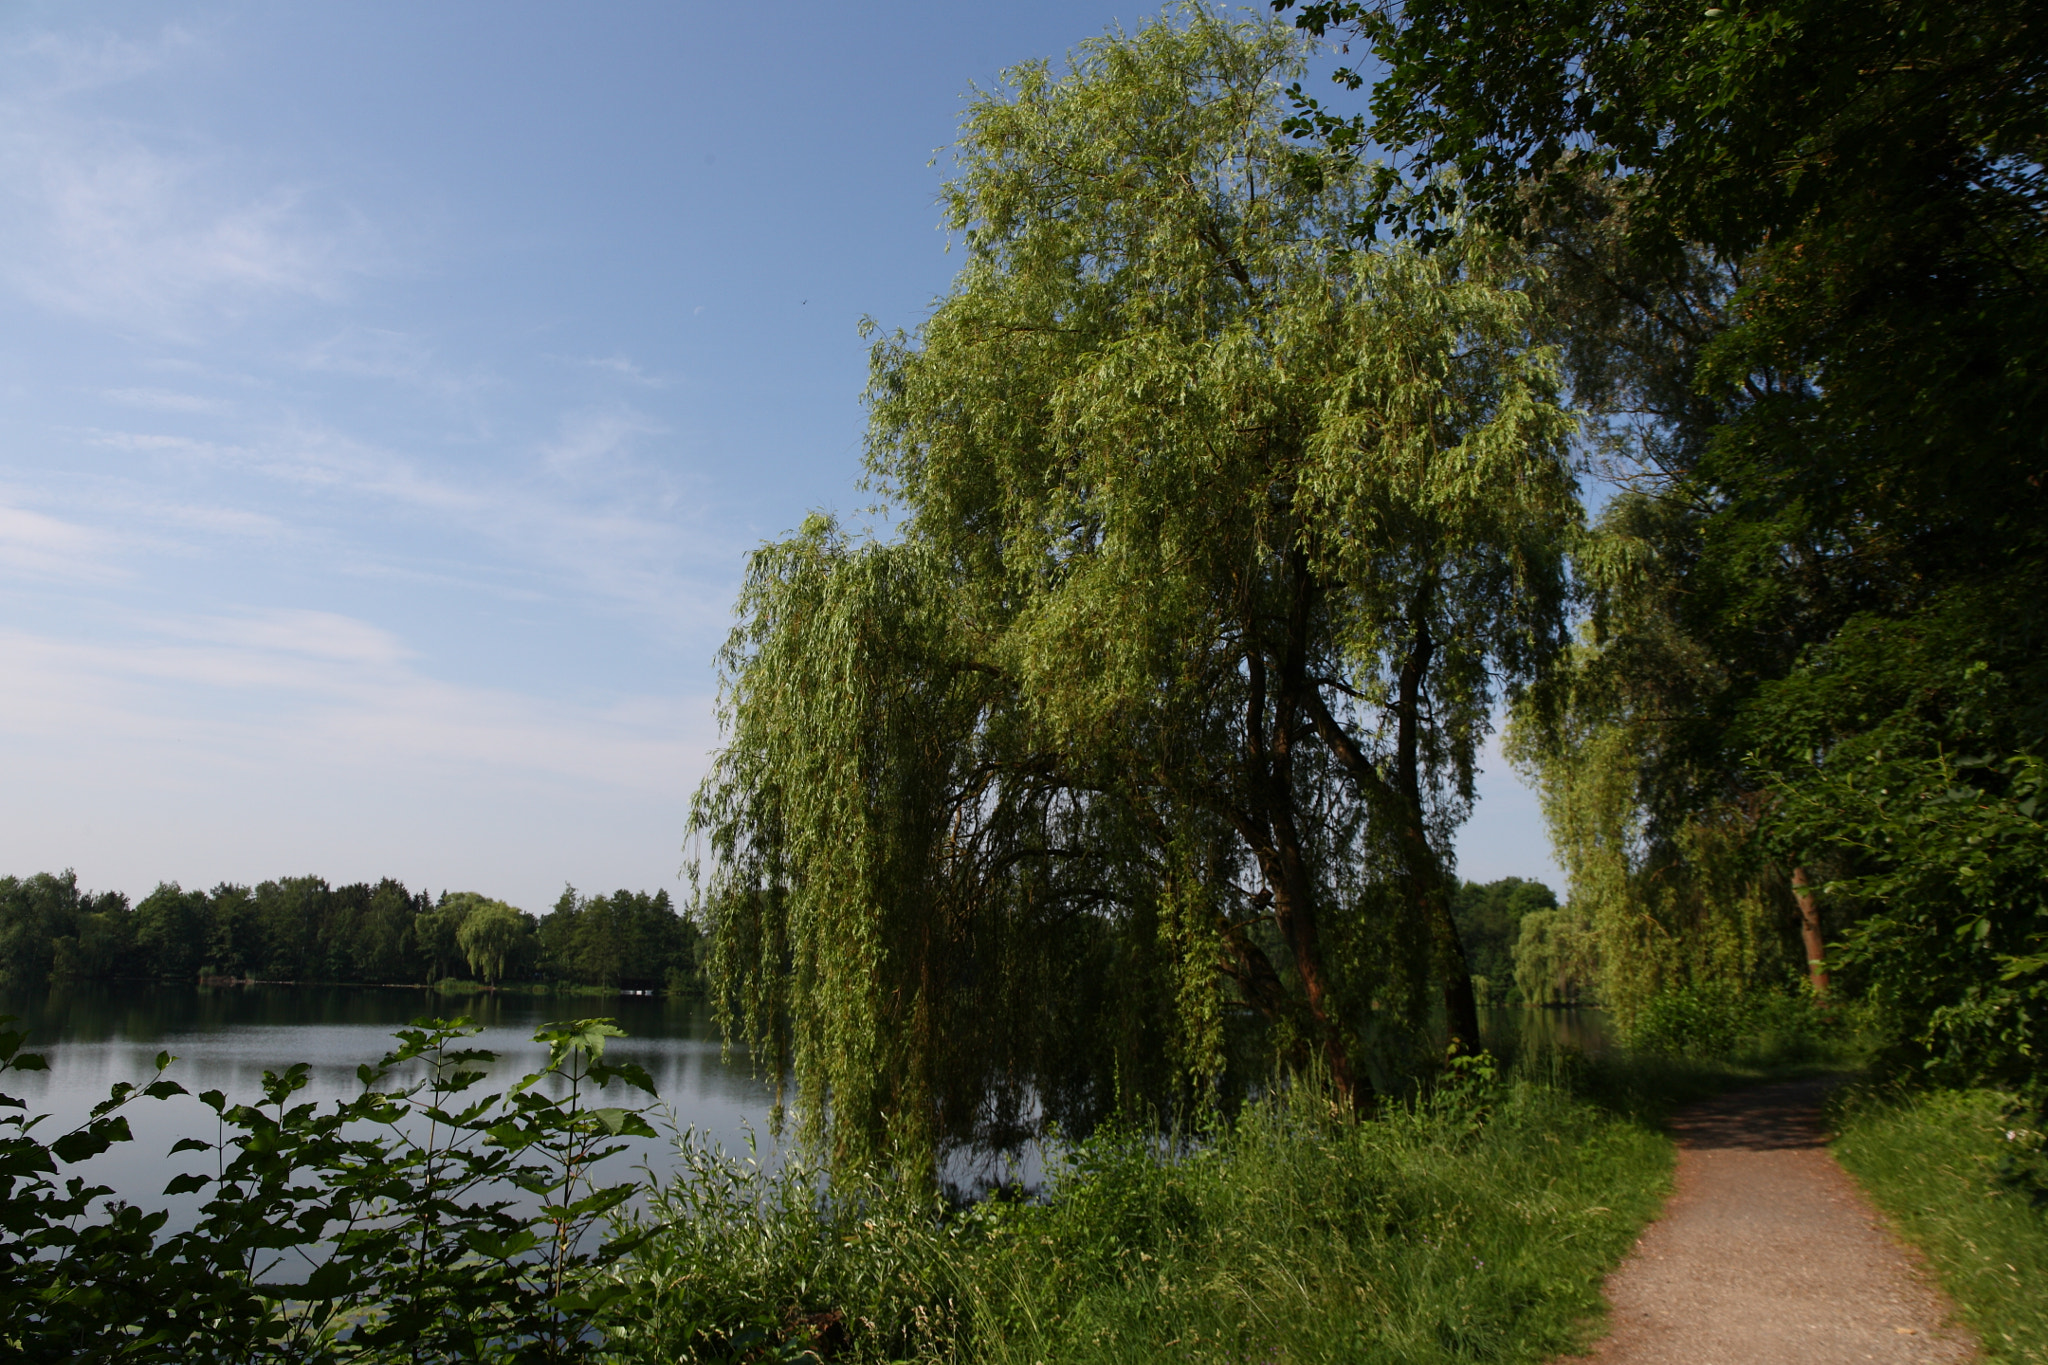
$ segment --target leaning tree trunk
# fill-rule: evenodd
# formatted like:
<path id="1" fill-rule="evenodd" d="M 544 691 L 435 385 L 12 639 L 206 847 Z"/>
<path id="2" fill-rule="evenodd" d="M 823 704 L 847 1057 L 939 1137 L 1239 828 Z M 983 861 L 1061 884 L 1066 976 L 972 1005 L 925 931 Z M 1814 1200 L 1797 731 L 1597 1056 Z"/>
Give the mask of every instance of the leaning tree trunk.
<path id="1" fill-rule="evenodd" d="M 1825 955 L 1825 945 L 1817 902 L 1806 869 L 1801 865 L 1792 867 L 1791 878 L 1793 893 L 1800 913 L 1802 937 L 1806 952 L 1811 984 L 1817 999 L 1824 1000 L 1828 997 L 1829 983 Z"/>

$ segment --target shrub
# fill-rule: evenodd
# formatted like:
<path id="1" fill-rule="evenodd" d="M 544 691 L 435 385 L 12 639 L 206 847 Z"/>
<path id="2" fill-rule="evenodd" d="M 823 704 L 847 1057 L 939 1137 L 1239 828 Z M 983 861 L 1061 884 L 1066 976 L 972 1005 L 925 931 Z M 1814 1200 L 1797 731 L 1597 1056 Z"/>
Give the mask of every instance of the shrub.
<path id="1" fill-rule="evenodd" d="M 82 1127 L 43 1142 L 40 1118 L 19 1111 L 0 1118 L 0 1344 L 21 1360 L 199 1361 L 566 1360 L 589 1356 L 599 1340 L 590 1322 L 613 1291 L 590 1278 L 633 1245 L 618 1237 L 590 1250 L 587 1236 L 635 1187 L 593 1185 L 589 1171 L 627 1135 L 654 1136 L 637 1111 L 591 1103 L 612 1082 L 653 1090 L 639 1067 L 603 1061 L 604 1040 L 621 1032 L 606 1019 L 544 1026 L 534 1037 L 549 1047 L 548 1064 L 499 1095 L 475 1092 L 491 1053 L 461 1045 L 479 1027 L 468 1021 L 423 1020 L 396 1035 L 398 1045 L 375 1064 L 358 1068 L 362 1093 L 323 1112 L 296 1098 L 307 1082 L 305 1064 L 266 1074 L 259 1104 L 233 1104 L 218 1090 L 199 1095 L 226 1133 L 218 1142 L 182 1138 L 171 1151 L 213 1151 L 217 1175 L 178 1174 L 164 1193 L 207 1192 L 194 1228 L 163 1236 L 167 1215 L 120 1202 L 66 1169 L 132 1138 L 121 1110 L 132 1102 L 187 1093 L 165 1075 L 175 1059 L 159 1053 L 155 1078 L 143 1085 L 118 1084 Z M 0 1075 L 44 1067 L 7 1016 L 0 1016 Z M 24 1110 L 20 1101 L 0 1096 L 0 1108 Z"/>

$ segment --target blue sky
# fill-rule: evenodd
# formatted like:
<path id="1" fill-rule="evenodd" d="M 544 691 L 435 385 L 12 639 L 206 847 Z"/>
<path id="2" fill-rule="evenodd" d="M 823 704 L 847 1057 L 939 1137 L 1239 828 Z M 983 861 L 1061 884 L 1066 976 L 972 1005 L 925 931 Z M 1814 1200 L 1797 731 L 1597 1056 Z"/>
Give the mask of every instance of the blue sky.
<path id="1" fill-rule="evenodd" d="M 0 15 L 0 795 L 0 873 L 74 867 L 85 884 L 143 894 L 161 877 L 195 885 L 300 873 L 480 890 L 538 911 L 562 888 L 675 887 L 688 798 L 716 741 L 711 655 L 725 632 L 744 554 L 816 508 L 856 511 L 865 355 L 857 319 L 913 327 L 953 272 L 934 201 L 964 90 L 1151 10 L 1099 3 L 829 5 L 354 3 L 18 3 Z M 1556 875 L 1531 798 L 1494 757 L 1460 851 L 1465 876 Z"/>

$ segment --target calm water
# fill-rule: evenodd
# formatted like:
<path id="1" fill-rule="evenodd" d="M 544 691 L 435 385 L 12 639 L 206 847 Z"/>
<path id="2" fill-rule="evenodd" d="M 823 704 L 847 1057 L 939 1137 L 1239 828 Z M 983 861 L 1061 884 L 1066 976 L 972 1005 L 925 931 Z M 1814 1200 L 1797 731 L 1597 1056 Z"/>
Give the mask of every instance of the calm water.
<path id="1" fill-rule="evenodd" d="M 752 1076 L 743 1051 L 722 1060 L 720 1035 L 704 1001 L 622 996 L 447 996 L 401 988 L 261 986 L 205 987 L 127 984 L 65 988 L 29 995 L 0 993 L 0 1012 L 17 1015 L 31 1036 L 26 1049 L 46 1056 L 48 1072 L 9 1073 L 0 1089 L 26 1102 L 29 1112 L 51 1115 L 37 1131 L 45 1141 L 80 1122 L 116 1081 L 147 1081 L 159 1050 L 178 1057 L 168 1075 L 194 1093 L 217 1088 L 236 1101 L 257 1101 L 264 1072 L 307 1062 L 310 1082 L 299 1098 L 324 1102 L 361 1093 L 355 1067 L 376 1061 L 391 1045 L 390 1032 L 424 1015 L 468 1015 L 486 1028 L 472 1043 L 500 1054 L 484 1087 L 496 1090 L 541 1066 L 546 1053 L 530 1036 L 540 1023 L 585 1016 L 612 1016 L 629 1034 L 607 1046 L 607 1058 L 634 1060 L 649 1071 L 672 1121 L 738 1149 L 752 1125 L 766 1148 L 770 1089 Z M 174 1225 L 191 1216 L 202 1196 L 165 1199 L 160 1191 L 182 1169 L 212 1170 L 206 1153 L 166 1154 L 179 1136 L 216 1137 L 213 1115 L 193 1098 L 162 1101 L 135 1100 L 124 1111 L 136 1137 L 78 1169 L 137 1206 L 172 1209 Z M 613 1159 L 614 1179 L 628 1179 L 635 1164 L 665 1172 L 673 1160 L 669 1142 L 640 1140 L 629 1154 Z M 626 1095 L 605 1103 L 633 1103 L 638 1091 Z"/>
<path id="2" fill-rule="evenodd" d="M 1481 1009 L 1481 1029 L 1489 1047 L 1504 1051 L 1514 1044 L 1542 1050 L 1570 1049 L 1595 1056 L 1606 1051 L 1611 1040 L 1606 1012 L 1596 1008 L 1537 1008 L 1503 1007 Z"/>
<path id="3" fill-rule="evenodd" d="M 308 1062 L 310 1082 L 300 1098 L 326 1102 L 360 1092 L 354 1068 L 385 1053 L 392 1031 L 424 1015 L 469 1015 L 486 1028 L 475 1044 L 500 1054 L 486 1087 L 496 1090 L 539 1067 L 545 1052 L 530 1037 L 540 1023 L 595 1014 L 615 1018 L 629 1035 L 611 1042 L 607 1056 L 636 1061 L 654 1077 L 668 1119 L 738 1151 L 753 1130 L 766 1154 L 770 1089 L 752 1074 L 743 1050 L 722 1059 L 720 1035 L 704 1001 L 688 999 L 613 996 L 447 996 L 401 988 L 259 986 L 218 987 L 125 984 L 81 986 L 28 995 L 0 993 L 0 1012 L 18 1015 L 51 1068 L 46 1072 L 10 1073 L 0 1089 L 25 1101 L 30 1112 L 51 1115 L 38 1131 L 45 1141 L 80 1122 L 115 1082 L 149 1080 L 159 1050 L 178 1057 L 169 1075 L 194 1093 L 217 1088 L 238 1102 L 258 1099 L 263 1072 Z M 136 1100 L 125 1111 L 136 1137 L 79 1169 L 142 1208 L 171 1208 L 175 1227 L 191 1216 L 202 1196 L 162 1197 L 165 1182 L 183 1169 L 211 1170 L 206 1153 L 166 1154 L 180 1136 L 216 1137 L 212 1114 L 191 1097 L 161 1102 Z M 1516 1036 L 1525 1044 L 1601 1052 L 1606 1046 L 1605 1016 L 1598 1010 L 1497 1009 L 1484 1012 L 1484 1031 L 1495 1048 Z M 627 1179 L 636 1164 L 664 1174 L 674 1163 L 670 1142 L 643 1140 L 612 1163 L 611 1179 Z M 1033 1181 L 1039 1175 L 1036 1151 L 996 1175 Z M 965 1186 L 990 1175 L 963 1158 L 949 1175 Z"/>

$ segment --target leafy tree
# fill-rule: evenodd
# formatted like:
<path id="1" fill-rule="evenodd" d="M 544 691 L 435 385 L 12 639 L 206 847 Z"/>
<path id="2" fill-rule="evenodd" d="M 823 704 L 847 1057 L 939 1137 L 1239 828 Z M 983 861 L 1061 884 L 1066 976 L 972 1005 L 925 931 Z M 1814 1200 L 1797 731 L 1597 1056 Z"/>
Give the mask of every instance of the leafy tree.
<path id="1" fill-rule="evenodd" d="M 75 874 L 68 871 L 60 877 L 45 873 L 24 880 L 10 875 L 0 879 L 0 983 L 12 987 L 39 986 L 48 980 L 54 954 L 53 941 L 74 916 L 77 894 Z"/>
<path id="2" fill-rule="evenodd" d="M 252 894 L 251 915 L 264 946 L 263 954 L 254 967 L 265 978 L 286 981 L 316 979 L 325 965 L 320 947 L 333 893 L 323 878 L 303 875 L 259 882 Z"/>
<path id="3" fill-rule="evenodd" d="M 429 982 L 462 975 L 468 965 L 459 944 L 460 929 L 469 914 L 490 901 L 476 892 L 444 892 L 433 906 L 416 913 L 413 929 L 414 941 L 424 978 Z"/>
<path id="4" fill-rule="evenodd" d="M 200 968 L 207 943 L 209 904 L 205 891 L 185 891 L 175 882 L 161 883 L 135 907 L 135 939 L 147 975 L 189 980 Z"/>
<path id="5" fill-rule="evenodd" d="M 1508 750 L 1536 774 L 1556 852 L 1570 879 L 1573 907 L 1589 918 L 1599 941 L 1600 995 L 1625 1030 L 1658 993 L 1698 987 L 1720 991 L 1779 990 L 1803 969 L 1792 868 L 1815 865 L 1811 846 L 1782 859 L 1757 839 L 1765 804 L 1738 720 L 1756 681 L 1693 617 L 1700 559 L 1696 517 L 1681 501 L 1629 490 L 1612 499 L 1576 557 L 1592 610 L 1566 662 L 1525 704 L 1510 729 Z"/>
<path id="6" fill-rule="evenodd" d="M 1083 45 L 1066 77 L 1029 64 L 969 109 L 946 204 L 968 258 L 951 292 L 915 336 L 883 337 L 874 350 L 869 469 L 902 513 L 900 541 L 856 543 L 823 518 L 754 557 L 724 660 L 727 743 L 692 815 L 715 857 L 706 902 L 722 1006 L 778 1069 L 793 1066 L 803 1127 L 846 1160 L 889 1154 L 913 1169 L 943 1142 L 980 1138 L 1023 1090 L 1059 1094 L 1076 1059 L 1046 1005 L 987 1021 L 1029 982 L 1075 983 L 1084 1002 L 1113 994 L 1077 978 L 1083 944 L 1133 1013 L 1097 1021 L 1097 1069 L 1132 1087 L 1161 1053 L 1201 1085 L 1217 1074 L 1228 1011 L 1250 1008 L 1295 1063 L 1312 1057 L 1358 1102 L 1422 1040 L 1434 981 L 1456 1036 L 1471 1046 L 1477 1021 L 1444 871 L 1449 835 L 1469 804 L 1472 757 L 1500 685 L 1531 677 L 1561 643 L 1562 538 L 1577 516 L 1553 354 L 1528 342 L 1523 260 L 1475 231 L 1433 255 L 1358 247 L 1350 235 L 1370 183 L 1340 158 L 1305 161 L 1284 137 L 1278 91 L 1301 57 L 1283 29 L 1230 25 L 1196 10 L 1132 36 Z"/>
<path id="7" fill-rule="evenodd" d="M 359 883 L 333 888 L 321 906 L 319 934 L 324 962 L 321 972 L 327 979 L 375 982 L 396 982 L 418 978 L 417 954 L 413 940 L 416 919 L 427 907 L 425 895 L 414 897 L 401 882 L 386 877 L 376 884 Z"/>
<path id="8" fill-rule="evenodd" d="M 70 933 L 55 939 L 51 973 L 54 980 L 100 979 L 134 974 L 137 968 L 134 916 L 125 893 L 105 892 L 94 895 L 80 895 L 75 905 Z"/>
<path id="9" fill-rule="evenodd" d="M 672 976 L 689 980 L 696 966 L 696 927 L 678 914 L 666 890 L 649 893 L 620 890 L 608 896 L 584 897 L 570 885 L 538 927 L 541 972 L 558 980 L 598 986 L 654 989 L 668 986 Z"/>
<path id="10" fill-rule="evenodd" d="M 1469 205 L 1565 267 L 1591 361 L 1604 354 L 1641 420 L 1628 454 L 1650 478 L 1588 548 L 1596 617 L 1564 706 L 1572 733 L 1536 742 L 1571 844 L 1608 869 L 1589 903 L 1603 930 L 1609 980 L 1637 999 L 1656 984 L 1774 974 L 1784 939 L 1824 989 L 1823 938 L 1846 933 L 1851 976 L 1885 992 L 1899 1034 L 1946 1067 L 1965 1054 L 2002 1076 L 2039 1046 L 2001 1024 L 1992 1050 L 1976 1022 L 1950 1038 L 1946 1021 L 2019 1018 L 2047 928 L 2024 894 L 1996 909 L 1968 840 L 1935 837 L 1898 792 L 1964 791 L 1943 809 L 1979 811 L 2016 867 L 2040 858 L 2021 779 L 2048 734 L 2044 449 L 2044 157 L 2048 32 L 2031 5 L 1891 0 L 1850 8 L 1809 0 L 1703 7 L 1666 0 L 1411 0 L 1306 5 L 1300 23 L 1364 40 L 1383 69 L 1363 113 L 1332 110 L 1302 94 L 1296 128 L 1354 154 L 1371 141 L 1392 153 L 1365 218 L 1435 238 Z M 1976 956 L 1909 949 L 1982 924 L 1987 940 Z M 1599 364 L 1574 364 L 1574 386 L 1600 400 Z"/>
<path id="11" fill-rule="evenodd" d="M 1540 1005 L 1577 1005 L 1594 1001 L 1599 973 L 1599 945 L 1592 922 L 1582 911 L 1566 906 L 1531 911 L 1520 920 L 1512 950 L 1513 969 L 1519 993 L 1525 1002 Z"/>
<path id="12" fill-rule="evenodd" d="M 525 953 L 521 952 L 536 931 L 529 916 L 505 903 L 493 900 L 484 902 L 465 917 L 458 932 L 458 943 L 471 970 L 479 980 L 494 986 L 504 978 L 508 965 L 516 966 Z"/>
<path id="13" fill-rule="evenodd" d="M 124 974 L 135 969 L 133 917 L 125 895 L 118 893 L 82 893 L 73 872 L 60 874 L 40 873 L 28 878 L 0 877 L 0 986 L 36 988 L 52 981 Z"/>
<path id="14" fill-rule="evenodd" d="M 1453 898 L 1453 914 L 1474 982 L 1484 978 L 1495 1000 L 1507 997 L 1515 982 L 1514 951 L 1523 919 L 1534 911 L 1556 909 L 1557 903 L 1553 890 L 1541 882 L 1511 876 L 1488 883 L 1464 882 Z"/>
<path id="15" fill-rule="evenodd" d="M 255 917 L 253 899 L 249 887 L 221 882 L 208 893 L 209 912 L 206 951 L 201 971 L 223 976 L 245 976 L 259 969 L 267 954 L 261 923 Z"/>

